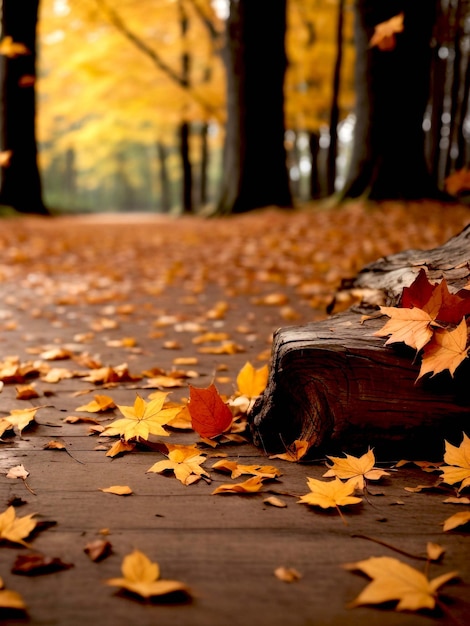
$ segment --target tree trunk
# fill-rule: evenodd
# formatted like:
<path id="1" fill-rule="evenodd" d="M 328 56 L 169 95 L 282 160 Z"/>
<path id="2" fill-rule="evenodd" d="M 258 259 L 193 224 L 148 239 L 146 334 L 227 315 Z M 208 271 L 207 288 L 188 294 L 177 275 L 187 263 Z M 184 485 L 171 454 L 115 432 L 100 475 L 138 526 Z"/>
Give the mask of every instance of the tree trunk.
<path id="1" fill-rule="evenodd" d="M 167 153 L 166 146 L 159 140 L 156 145 L 159 169 L 160 191 L 160 211 L 164 213 L 169 213 L 171 209 L 171 195 L 169 178 L 167 164 Z"/>
<path id="2" fill-rule="evenodd" d="M 333 75 L 332 101 L 330 113 L 330 122 L 329 127 L 330 141 L 328 149 L 327 164 L 327 191 L 328 195 L 333 194 L 335 190 L 337 150 L 338 142 L 338 127 L 340 116 L 339 98 L 340 88 L 341 69 L 343 52 L 343 36 L 344 10 L 345 0 L 340 0 L 338 8 L 338 13 L 336 39 L 336 43 L 337 51 Z"/>
<path id="3" fill-rule="evenodd" d="M 415 0 L 411 3 L 400 0 L 356 0 L 356 85 L 357 95 L 356 114 L 357 118 L 351 166 L 343 192 L 344 197 L 356 197 L 365 195 L 373 199 L 402 198 L 408 199 L 439 196 L 439 192 L 426 167 L 422 124 L 429 92 L 430 60 L 430 42 L 435 16 L 435 0 Z M 398 35 L 395 50 L 385 51 L 368 45 L 376 25 L 403 11 L 404 15 L 404 31 Z"/>
<path id="4" fill-rule="evenodd" d="M 270 377 L 267 388 L 255 405 L 249 417 L 255 443 L 270 451 L 278 451 L 297 440 L 305 440 L 318 452 L 328 453 L 373 447 L 391 459 L 395 454 L 419 456 L 442 454 L 443 440 L 459 436 L 464 428 L 468 428 L 470 416 L 470 397 L 468 393 L 469 358 L 460 365 L 453 378 L 446 372 L 417 380 L 420 367 L 414 351 L 401 344 L 385 346 L 385 338 L 373 336 L 385 323 L 385 317 L 362 320 L 361 310 L 350 310 L 323 321 L 303 326 L 279 329 L 274 339 Z M 363 290 L 364 296 L 381 290 L 383 303 L 395 304 L 404 287 L 411 284 L 422 267 L 426 268 L 431 283 L 445 277 L 448 284 L 457 289 L 468 282 L 470 261 L 470 226 L 441 247 L 427 252 L 412 250 L 382 259 L 364 268 L 345 288 Z"/>
<path id="5" fill-rule="evenodd" d="M 225 52 L 227 76 L 227 119 L 224 152 L 224 169 L 217 212 L 222 214 L 243 212 L 270 205 L 288 207 L 292 205 L 284 142 L 284 102 L 283 87 L 286 64 L 286 58 L 284 41 L 286 26 L 286 0 L 231 0 L 230 5 L 230 15 L 227 21 L 227 42 Z"/>
<path id="6" fill-rule="evenodd" d="M 183 110 L 183 119 L 179 127 L 180 151 L 182 170 L 182 205 L 183 213 L 189 214 L 193 212 L 193 183 L 192 168 L 190 154 L 190 124 L 186 117 L 186 112 Z M 178 6 L 179 8 L 181 36 L 183 51 L 181 55 L 181 75 L 185 88 L 188 89 L 190 85 L 190 71 L 191 61 L 190 56 L 186 48 L 189 25 L 189 19 L 182 0 L 179 0 Z"/>
<path id="7" fill-rule="evenodd" d="M 11 207 L 20 212 L 43 214 L 49 213 L 43 204 L 41 184 L 37 161 L 37 148 L 35 128 L 36 114 L 35 89 L 36 65 L 36 30 L 39 0 L 31 0 L 26 6 L 17 0 L 3 0 L 1 10 L 1 27 L 3 39 L 11 37 L 12 41 L 25 46 L 24 52 L 0 55 L 0 151 L 12 153 L 9 163 L 2 171 L 0 190 L 0 203 Z"/>
<path id="8" fill-rule="evenodd" d="M 320 197 L 321 193 L 319 174 L 319 165 L 318 161 L 320 149 L 319 138 L 319 134 L 316 132 L 309 132 L 309 144 L 311 159 L 311 168 L 309 181 L 310 195 L 310 199 L 316 199 Z"/>

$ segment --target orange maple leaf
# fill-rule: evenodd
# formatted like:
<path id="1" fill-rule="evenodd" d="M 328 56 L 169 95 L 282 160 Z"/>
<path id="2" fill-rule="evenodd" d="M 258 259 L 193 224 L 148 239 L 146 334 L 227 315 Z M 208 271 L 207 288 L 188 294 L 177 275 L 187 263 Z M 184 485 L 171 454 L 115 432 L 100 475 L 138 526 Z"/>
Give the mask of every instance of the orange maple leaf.
<path id="1" fill-rule="evenodd" d="M 197 388 L 190 385 L 190 398 L 188 408 L 191 417 L 193 429 L 202 437 L 209 439 L 221 434 L 229 429 L 232 423 L 233 419 L 232 413 L 219 394 L 214 384 L 212 384 L 207 388 Z"/>
<path id="2" fill-rule="evenodd" d="M 458 326 L 454 330 L 440 329 L 436 329 L 430 342 L 424 348 L 424 352 L 418 379 L 428 373 L 432 373 L 433 376 L 442 371 L 448 369 L 452 378 L 456 369 L 468 355 L 467 339 L 468 335 L 468 330 L 465 318 L 463 318 Z"/>

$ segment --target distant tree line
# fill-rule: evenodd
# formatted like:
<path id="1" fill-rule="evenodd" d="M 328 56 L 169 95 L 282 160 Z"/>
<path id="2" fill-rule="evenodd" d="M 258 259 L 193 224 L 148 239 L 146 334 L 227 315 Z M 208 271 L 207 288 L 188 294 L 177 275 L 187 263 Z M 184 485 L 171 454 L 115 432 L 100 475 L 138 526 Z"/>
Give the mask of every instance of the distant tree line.
<path id="1" fill-rule="evenodd" d="M 309 196 L 316 197 L 339 191 L 342 197 L 395 198 L 444 198 L 445 179 L 454 171 L 470 166 L 470 0 L 355 0 L 356 106 L 352 154 L 342 191 L 335 188 L 340 112 L 338 102 L 341 74 L 344 11 L 348 9 L 346 0 L 338 0 L 337 27 L 337 58 L 334 71 L 327 145 L 321 149 L 320 135 L 310 131 L 308 143 L 311 161 Z M 197 0 L 187 0 L 198 12 L 215 44 L 223 40 L 222 50 L 227 80 L 227 115 L 221 179 L 215 206 L 218 214 L 243 212 L 269 205 L 291 207 L 296 199 L 296 188 L 289 173 L 298 158 L 295 138 L 287 151 L 283 85 L 288 60 L 285 47 L 287 2 L 292 0 L 229 0 L 230 12 L 221 33 Z M 0 190 L 0 203 L 24 212 L 45 213 L 37 161 L 37 150 L 34 128 L 35 112 L 34 79 L 36 68 L 36 28 L 39 0 L 29 2 L 27 9 L 15 0 L 3 0 L 1 22 L 3 38 L 0 50 L 0 151 L 3 156 Z M 208 123 L 197 125 L 182 118 L 178 138 L 182 175 L 180 209 L 191 213 L 207 201 L 207 180 L 210 162 L 207 146 Z M 191 53 L 184 48 L 178 71 L 165 66 L 160 56 L 126 25 L 111 3 L 95 0 L 121 33 L 184 89 L 191 88 Z M 370 44 L 377 26 L 402 13 L 404 27 L 393 35 L 395 44 L 385 49 Z M 167 147 L 157 142 L 155 148 L 160 170 L 160 210 L 168 210 L 173 193 L 166 169 Z M 125 173 L 125 160 L 122 156 L 122 171 L 116 186 L 125 205 L 146 203 L 138 198 Z M 70 196 L 75 193 L 74 154 L 68 151 L 64 184 Z M 191 135 L 197 131 L 200 139 L 200 169 L 195 176 L 190 149 Z M 181 37 L 186 38 L 189 21 L 185 0 L 179 0 Z M 28 53 L 9 46 L 9 40 L 24 45 Z"/>

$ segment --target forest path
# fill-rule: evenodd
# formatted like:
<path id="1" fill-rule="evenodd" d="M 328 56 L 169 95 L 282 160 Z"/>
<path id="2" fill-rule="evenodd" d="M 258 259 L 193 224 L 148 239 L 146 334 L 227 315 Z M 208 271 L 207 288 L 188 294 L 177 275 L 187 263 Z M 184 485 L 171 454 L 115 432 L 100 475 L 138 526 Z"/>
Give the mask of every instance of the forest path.
<path id="1" fill-rule="evenodd" d="M 447 548 L 442 563 L 431 565 L 430 578 L 457 569 L 463 581 L 444 590 L 451 599 L 447 608 L 463 625 L 469 610 L 468 526 L 444 534 L 442 521 L 467 507 L 442 502 L 454 490 L 438 488 L 414 493 L 403 488 L 434 484 L 439 476 L 408 465 L 369 487 L 371 492 L 362 504 L 344 511 L 346 525 L 337 513 L 297 505 L 298 497 L 308 492 L 306 477 L 321 478 L 325 471 L 324 459 L 303 464 L 271 459 L 247 442 L 205 449 L 211 481 L 184 486 L 174 478 L 146 472 L 163 455 L 156 450 L 138 449 L 113 459 L 105 455 L 115 439 L 90 433 L 90 424 L 64 422 L 68 415 L 91 417 L 106 425 L 120 416 L 117 408 L 97 415 L 76 410 L 99 393 L 111 396 L 117 405 L 132 405 L 137 393 L 146 398 L 155 388 L 146 387 L 148 378 L 108 385 L 63 376 L 63 371 L 91 371 L 93 363 L 114 368 L 127 362 L 129 373 L 138 375 L 157 367 L 167 374 L 175 369 L 192 370 L 197 377 L 188 379 L 196 387 L 207 387 L 213 380 L 221 394 L 233 395 L 238 372 L 248 360 L 257 368 L 268 362 L 271 336 L 276 327 L 320 319 L 341 278 L 354 275 L 360 267 L 382 255 L 411 247 L 430 248 L 441 244 L 470 221 L 468 207 L 390 203 L 379 210 L 354 203 L 337 210 L 307 208 L 289 213 L 272 209 L 224 219 L 180 218 L 139 214 L 5 219 L 0 223 L 0 358 L 4 387 L 0 397 L 2 418 L 15 409 L 39 407 L 34 423 L 20 434 L 9 430 L 0 443 L 0 471 L 22 464 L 29 473 L 26 482 L 0 475 L 0 514 L 14 500 L 18 517 L 35 512 L 38 520 L 57 522 L 30 541 L 34 550 L 74 565 L 70 570 L 36 576 L 18 576 L 10 572 L 17 555 L 28 555 L 27 549 L 15 544 L 0 545 L 0 574 L 7 588 L 20 592 L 28 608 L 27 615 L 0 612 L 3 624 L 79 626 L 86 623 L 176 626 L 316 626 L 337 625 L 424 626 L 430 623 L 429 615 L 398 614 L 372 608 L 346 608 L 368 582 L 340 566 L 375 555 L 397 556 L 422 571 L 423 564 L 358 536 L 377 538 L 411 554 L 425 555 L 429 540 Z M 120 575 L 121 560 L 136 547 L 161 565 L 162 577 L 186 582 L 194 599 L 184 604 L 152 603 L 125 597 L 103 583 Z M 214 488 L 232 479 L 210 469 L 220 453 L 245 464 L 275 465 L 283 475 L 254 495 L 211 495 Z M 112 555 L 94 564 L 83 551 L 86 544 L 100 537 L 111 541 Z M 280 581 L 272 573 L 279 566 L 294 567 L 303 577 L 290 585 Z M 193 443 L 199 439 L 194 432 L 172 431 L 165 443 Z M 38 397 L 18 400 L 16 386 L 34 382 Z M 134 494 L 124 498 L 99 490 L 112 485 L 130 485 Z M 280 509 L 263 502 L 275 490 L 288 506 Z M 187 384 L 172 391 L 171 400 L 188 398 Z M 43 378 L 51 368 L 62 368 L 55 383 Z M 44 447 L 51 441 L 62 442 L 69 453 Z M 197 342 L 205 333 L 225 333 L 210 341 Z M 454 623 L 444 615 L 438 623 Z"/>

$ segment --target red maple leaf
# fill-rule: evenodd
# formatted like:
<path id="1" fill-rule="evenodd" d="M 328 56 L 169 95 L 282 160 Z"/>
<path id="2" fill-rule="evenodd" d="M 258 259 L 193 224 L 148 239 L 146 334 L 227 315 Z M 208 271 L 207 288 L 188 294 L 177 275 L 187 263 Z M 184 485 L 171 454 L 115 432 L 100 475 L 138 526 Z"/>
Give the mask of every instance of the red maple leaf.
<path id="1" fill-rule="evenodd" d="M 219 394 L 214 384 L 212 384 L 207 388 L 198 388 L 190 386 L 190 399 L 188 404 L 188 408 L 192 421 L 192 427 L 201 437 L 212 438 L 217 436 L 229 429 L 232 423 L 233 419 L 232 413 Z"/>

